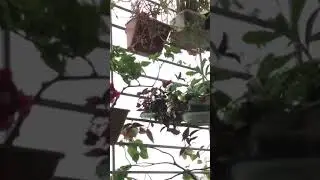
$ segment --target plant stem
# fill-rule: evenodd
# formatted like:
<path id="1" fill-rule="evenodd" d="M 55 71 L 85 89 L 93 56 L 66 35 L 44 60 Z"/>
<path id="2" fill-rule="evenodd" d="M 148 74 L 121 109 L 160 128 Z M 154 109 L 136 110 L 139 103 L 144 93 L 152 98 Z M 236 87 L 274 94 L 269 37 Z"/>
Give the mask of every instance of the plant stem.
<path id="1" fill-rule="evenodd" d="M 55 83 L 59 82 L 60 81 L 73 80 L 77 80 L 98 79 L 108 79 L 108 77 L 106 76 L 59 76 L 46 83 L 43 83 L 42 87 L 34 97 L 33 102 L 35 104 L 46 106 L 53 108 L 61 109 L 65 110 L 69 110 L 82 113 L 87 113 L 97 115 L 106 116 L 107 114 L 106 110 L 100 109 L 92 108 L 85 106 L 77 105 L 68 103 L 58 102 L 60 101 L 42 99 L 41 96 L 45 91 Z M 5 143 L 7 145 L 12 145 L 14 141 L 19 135 L 19 131 L 21 127 L 23 124 L 25 117 L 18 116 L 17 122 L 16 126 L 13 129 L 11 134 L 8 137 Z"/>
<path id="2" fill-rule="evenodd" d="M 299 65 L 303 64 L 302 53 L 301 47 L 300 43 L 294 43 L 294 45 L 296 53 L 296 61 L 297 65 Z"/>

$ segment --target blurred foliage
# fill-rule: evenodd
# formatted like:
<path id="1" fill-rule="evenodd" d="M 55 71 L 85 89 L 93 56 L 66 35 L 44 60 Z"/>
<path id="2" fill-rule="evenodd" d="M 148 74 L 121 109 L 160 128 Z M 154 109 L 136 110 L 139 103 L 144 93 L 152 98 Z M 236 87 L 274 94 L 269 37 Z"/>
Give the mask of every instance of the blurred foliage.
<path id="1" fill-rule="evenodd" d="M 4 0 L 0 2 L 0 27 L 8 30 L 23 37 L 27 40 L 31 41 L 40 52 L 43 60 L 49 67 L 60 74 L 64 73 L 67 60 L 76 57 L 85 57 L 95 49 L 98 48 L 105 48 L 108 46 L 106 42 L 100 39 L 101 36 L 108 33 L 109 28 L 104 21 L 102 17 L 103 15 L 107 15 L 109 12 L 108 6 L 110 6 L 108 1 L 103 1 L 102 5 L 98 4 L 91 4 L 75 0 L 61 1 L 39 0 Z"/>

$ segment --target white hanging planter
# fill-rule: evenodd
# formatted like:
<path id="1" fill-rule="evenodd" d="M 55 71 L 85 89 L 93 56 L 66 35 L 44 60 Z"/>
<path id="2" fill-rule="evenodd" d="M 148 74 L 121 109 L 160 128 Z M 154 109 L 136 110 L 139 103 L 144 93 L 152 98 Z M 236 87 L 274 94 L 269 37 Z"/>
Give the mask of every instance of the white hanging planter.
<path id="1" fill-rule="evenodd" d="M 157 113 L 152 113 L 142 112 L 140 115 L 141 118 L 150 119 L 154 118 L 156 114 Z"/>
<path id="2" fill-rule="evenodd" d="M 187 9 L 186 9 L 177 14 L 175 18 L 171 21 L 171 25 L 172 25 L 174 30 L 170 35 L 170 42 L 176 46 L 183 49 L 188 50 L 193 50 L 199 48 L 205 49 L 209 47 L 209 31 L 204 29 L 204 26 L 206 18 L 205 16 L 197 12 Z"/>
<path id="3" fill-rule="evenodd" d="M 208 101 L 201 102 L 196 100 L 193 100 L 189 101 L 189 112 L 184 113 L 182 117 L 184 121 L 190 124 L 198 126 L 205 126 L 210 125 L 210 99 L 206 100 Z"/>
<path id="4" fill-rule="evenodd" d="M 188 123 L 193 125 L 200 126 L 205 126 L 210 125 L 210 111 L 204 111 L 200 112 L 187 112 L 183 114 L 183 120 Z"/>

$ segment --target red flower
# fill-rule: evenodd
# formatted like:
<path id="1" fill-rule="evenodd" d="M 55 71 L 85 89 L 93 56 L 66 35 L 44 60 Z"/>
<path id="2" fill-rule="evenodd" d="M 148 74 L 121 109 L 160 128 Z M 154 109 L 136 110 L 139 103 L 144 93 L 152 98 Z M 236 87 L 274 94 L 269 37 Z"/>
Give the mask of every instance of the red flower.
<path id="1" fill-rule="evenodd" d="M 11 69 L 1 69 L 0 72 L 0 81 L 3 82 L 11 82 L 12 80 L 12 74 L 10 70 Z"/>
<path id="2" fill-rule="evenodd" d="M 12 80 L 12 74 L 10 70 L 8 69 L 4 69 L 0 70 L 0 110 L 1 108 L 0 115 L 0 129 L 5 129 L 9 128 L 12 124 L 14 119 L 15 112 L 19 112 L 19 115 L 25 117 L 29 114 L 32 104 L 32 99 L 30 96 L 26 96 L 21 92 L 23 91 L 18 91 L 17 88 Z"/>
<path id="3" fill-rule="evenodd" d="M 114 84 L 112 83 L 111 82 L 109 87 L 110 93 L 110 102 L 112 103 L 120 96 L 120 92 L 119 92 L 114 88 Z"/>
<path id="4" fill-rule="evenodd" d="M 32 105 L 33 105 L 33 97 L 31 96 L 27 96 L 21 91 L 19 91 L 18 100 L 19 98 L 19 105 L 18 110 L 20 115 L 25 117 L 26 116 L 30 113 Z"/>

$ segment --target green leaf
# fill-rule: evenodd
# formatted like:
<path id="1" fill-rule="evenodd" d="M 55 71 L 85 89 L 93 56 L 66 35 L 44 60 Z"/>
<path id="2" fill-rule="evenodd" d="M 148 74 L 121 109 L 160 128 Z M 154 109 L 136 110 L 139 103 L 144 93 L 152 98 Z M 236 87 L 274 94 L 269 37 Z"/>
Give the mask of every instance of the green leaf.
<path id="1" fill-rule="evenodd" d="M 298 35 L 298 23 L 302 12 L 305 6 L 306 2 L 306 0 L 289 0 L 291 5 L 290 14 L 291 12 L 291 20 L 292 30 L 297 33 L 295 34 Z"/>
<path id="2" fill-rule="evenodd" d="M 203 73 L 205 64 L 208 60 L 206 58 L 204 59 L 200 62 L 200 69 Z"/>
<path id="3" fill-rule="evenodd" d="M 139 146 L 140 152 L 140 157 L 143 159 L 148 159 L 149 158 L 148 153 L 148 151 L 147 146 L 143 145 L 141 145 Z"/>
<path id="4" fill-rule="evenodd" d="M 187 155 L 185 153 L 181 154 L 181 155 L 185 161 L 187 159 Z"/>
<path id="5" fill-rule="evenodd" d="M 294 54 L 295 53 L 291 53 L 287 55 L 281 56 L 276 57 L 275 55 L 271 53 L 264 58 L 260 65 L 258 69 L 257 76 L 262 82 L 269 78 L 270 73 L 274 72 L 273 71 L 278 69 L 285 65 L 291 59 Z"/>
<path id="6" fill-rule="evenodd" d="M 193 87 L 203 79 L 193 79 L 190 84 L 191 89 Z"/>
<path id="7" fill-rule="evenodd" d="M 315 21 L 317 18 L 318 14 L 320 11 L 320 7 L 316 9 L 309 17 L 307 21 L 305 35 L 305 40 L 308 47 L 309 47 L 310 41 L 311 36 L 312 38 L 312 33 Z"/>
<path id="8" fill-rule="evenodd" d="M 150 61 L 151 60 L 153 60 L 153 61 L 158 59 L 159 58 L 161 54 L 160 53 L 156 53 L 149 56 Z"/>
<path id="9" fill-rule="evenodd" d="M 130 165 L 124 165 L 126 166 L 122 166 L 113 174 L 113 178 L 111 179 L 116 180 L 125 180 L 127 178 L 128 174 L 127 170 L 128 172 L 129 168 L 130 170 L 132 166 Z"/>
<path id="10" fill-rule="evenodd" d="M 188 128 L 190 127 L 186 128 L 182 135 L 184 141 L 189 135 L 189 132 L 190 128 Z"/>
<path id="11" fill-rule="evenodd" d="M 141 64 L 141 66 L 145 67 L 149 65 L 151 62 L 147 61 L 142 61 Z"/>
<path id="12" fill-rule="evenodd" d="M 189 136 L 191 136 L 200 130 L 193 130 L 190 134 Z"/>
<path id="13" fill-rule="evenodd" d="M 319 41 L 320 39 L 320 32 L 316 33 L 310 37 L 310 42 L 317 41 Z"/>
<path id="14" fill-rule="evenodd" d="M 183 180 L 193 180 L 192 176 L 190 174 L 186 172 L 184 173 L 183 174 Z"/>
<path id="15" fill-rule="evenodd" d="M 190 157 L 193 162 L 195 159 L 197 159 L 197 155 L 195 154 L 191 154 Z"/>
<path id="16" fill-rule="evenodd" d="M 154 139 L 151 131 L 149 130 L 151 129 L 147 129 L 146 134 L 149 139 L 154 143 Z"/>
<path id="17" fill-rule="evenodd" d="M 122 166 L 118 169 L 122 171 L 127 171 L 131 169 L 132 165 L 125 165 L 123 166 Z"/>
<path id="18" fill-rule="evenodd" d="M 280 13 L 274 18 L 272 18 L 267 21 L 272 24 L 276 29 L 277 32 L 280 33 L 287 33 L 290 29 L 287 19 L 284 17 L 282 13 Z"/>
<path id="19" fill-rule="evenodd" d="M 165 53 L 164 51 L 164 55 L 166 58 L 170 58 L 174 59 L 174 54 L 170 52 L 166 51 Z"/>
<path id="20" fill-rule="evenodd" d="M 200 160 L 197 160 L 197 164 L 202 164 L 202 160 L 198 159 Z"/>
<path id="21" fill-rule="evenodd" d="M 169 50 L 174 53 L 176 54 L 181 53 L 181 49 L 177 47 L 173 46 L 170 46 Z"/>
<path id="22" fill-rule="evenodd" d="M 196 74 L 198 73 L 195 71 L 188 71 L 187 70 L 186 75 L 191 76 L 195 75 Z"/>
<path id="23" fill-rule="evenodd" d="M 208 65 L 207 66 L 205 70 L 205 75 L 209 75 L 210 73 L 210 64 Z"/>
<path id="24" fill-rule="evenodd" d="M 137 163 L 137 162 L 139 159 L 140 155 L 137 148 L 137 145 L 131 144 L 127 146 L 129 147 L 128 148 L 127 151 L 132 159 L 133 161 Z"/>
<path id="25" fill-rule="evenodd" d="M 272 41 L 281 36 L 283 35 L 274 32 L 266 31 L 260 30 L 262 31 L 250 31 L 245 34 L 242 38 L 243 41 L 248 44 L 254 44 L 258 46 L 258 47 L 265 46 L 267 43 Z"/>
<path id="26" fill-rule="evenodd" d="M 46 53 L 42 53 L 42 59 L 47 66 L 59 74 L 63 74 L 65 71 L 66 65 L 66 61 L 65 59 L 61 59 L 57 56 L 53 55 L 50 55 Z"/>
<path id="27" fill-rule="evenodd" d="M 200 74 L 202 73 L 200 67 L 197 66 L 195 69 L 196 72 Z"/>
<path id="28" fill-rule="evenodd" d="M 134 143 L 136 146 L 143 145 L 143 143 L 140 139 L 136 139 L 134 142 Z"/>

